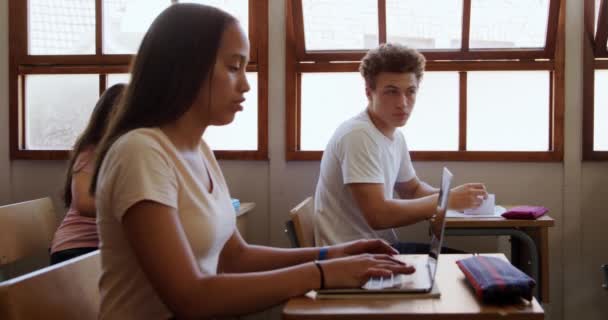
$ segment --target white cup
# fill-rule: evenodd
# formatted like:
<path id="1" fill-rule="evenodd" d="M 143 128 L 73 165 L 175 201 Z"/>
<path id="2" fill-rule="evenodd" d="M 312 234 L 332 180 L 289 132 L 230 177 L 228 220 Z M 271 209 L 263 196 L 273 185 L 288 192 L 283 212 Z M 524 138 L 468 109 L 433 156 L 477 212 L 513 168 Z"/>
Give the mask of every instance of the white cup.
<path id="1" fill-rule="evenodd" d="M 466 209 L 464 210 L 464 214 L 471 215 L 490 215 L 494 214 L 495 210 L 495 194 L 488 194 L 487 198 L 483 200 L 482 204 L 478 207 L 476 208 Z"/>

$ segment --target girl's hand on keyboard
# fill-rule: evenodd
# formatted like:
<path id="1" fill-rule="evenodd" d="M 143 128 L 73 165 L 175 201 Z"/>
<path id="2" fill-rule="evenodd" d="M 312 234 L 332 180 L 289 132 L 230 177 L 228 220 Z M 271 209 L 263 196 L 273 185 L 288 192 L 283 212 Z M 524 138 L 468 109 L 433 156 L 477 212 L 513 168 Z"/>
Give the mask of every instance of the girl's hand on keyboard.
<path id="1" fill-rule="evenodd" d="M 405 274 L 410 274 L 414 272 L 416 268 L 385 254 L 364 254 L 321 261 L 320 263 L 323 269 L 325 277 L 325 288 L 355 288 L 360 287 L 367 282 L 370 277 L 376 277 L 389 276 L 394 273 Z"/>
<path id="2" fill-rule="evenodd" d="M 366 253 L 379 254 L 398 254 L 398 251 L 391 247 L 386 241 L 379 239 L 366 239 L 362 240 L 357 240 L 345 243 L 332 246 L 329 247 L 328 256 L 329 259 L 343 257 L 360 254 Z"/>

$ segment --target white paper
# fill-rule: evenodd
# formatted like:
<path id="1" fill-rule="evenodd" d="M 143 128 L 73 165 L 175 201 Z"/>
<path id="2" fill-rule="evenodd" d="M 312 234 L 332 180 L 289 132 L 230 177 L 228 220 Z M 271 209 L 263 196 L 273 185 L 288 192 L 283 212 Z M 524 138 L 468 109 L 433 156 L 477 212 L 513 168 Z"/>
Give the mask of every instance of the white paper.
<path id="1" fill-rule="evenodd" d="M 466 214 L 463 212 L 452 210 L 447 210 L 446 215 L 446 217 L 451 218 L 493 218 L 500 217 L 503 213 L 507 211 L 504 207 L 498 205 L 494 207 L 494 212 L 489 214 L 472 215 Z"/>

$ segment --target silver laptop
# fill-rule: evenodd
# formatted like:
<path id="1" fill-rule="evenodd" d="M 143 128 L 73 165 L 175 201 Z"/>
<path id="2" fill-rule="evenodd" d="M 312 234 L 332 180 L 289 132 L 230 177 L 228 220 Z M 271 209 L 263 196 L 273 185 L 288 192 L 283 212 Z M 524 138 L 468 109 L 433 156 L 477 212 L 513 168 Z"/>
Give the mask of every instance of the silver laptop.
<path id="1" fill-rule="evenodd" d="M 406 256 L 404 261 L 409 264 L 415 266 L 416 270 L 413 274 L 407 275 L 400 274 L 389 277 L 371 277 L 361 288 L 349 289 L 324 289 L 317 292 L 321 294 L 368 293 L 423 293 L 430 292 L 433 288 L 437 270 L 438 260 L 442 245 L 445 226 L 445 214 L 446 214 L 451 182 L 453 176 L 449 170 L 444 167 L 438 200 L 436 217 L 434 222 L 429 222 L 431 230 L 429 252 L 427 256 L 422 255 L 414 256 Z"/>

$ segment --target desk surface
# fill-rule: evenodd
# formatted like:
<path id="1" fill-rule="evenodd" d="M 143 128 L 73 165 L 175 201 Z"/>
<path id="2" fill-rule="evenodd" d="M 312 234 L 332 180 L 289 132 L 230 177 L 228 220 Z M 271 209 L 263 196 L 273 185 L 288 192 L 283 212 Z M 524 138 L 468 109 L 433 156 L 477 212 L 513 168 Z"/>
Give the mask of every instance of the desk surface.
<path id="1" fill-rule="evenodd" d="M 446 218 L 446 228 L 500 228 L 523 227 L 550 227 L 554 226 L 555 220 L 548 215 L 543 216 L 534 220 L 510 219 L 506 219 L 502 217 L 488 218 L 477 218 L 473 217 L 469 218 Z"/>
<path id="2" fill-rule="evenodd" d="M 340 318 L 345 319 L 434 319 L 473 319 L 480 320 L 501 318 L 505 320 L 516 319 L 528 319 L 535 320 L 544 318 L 544 311 L 535 298 L 531 303 L 514 306 L 489 306 L 481 305 L 476 299 L 472 290 L 468 287 L 463 274 L 458 268 L 454 261 L 472 256 L 469 254 L 442 254 L 440 258 L 437 279 L 441 297 L 436 299 L 403 299 L 392 298 L 388 299 L 324 300 L 316 300 L 305 296 L 289 299 L 283 310 L 283 319 L 289 320 L 328 319 Z M 501 254 L 489 254 L 495 256 L 506 258 Z"/>

